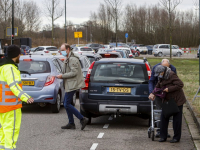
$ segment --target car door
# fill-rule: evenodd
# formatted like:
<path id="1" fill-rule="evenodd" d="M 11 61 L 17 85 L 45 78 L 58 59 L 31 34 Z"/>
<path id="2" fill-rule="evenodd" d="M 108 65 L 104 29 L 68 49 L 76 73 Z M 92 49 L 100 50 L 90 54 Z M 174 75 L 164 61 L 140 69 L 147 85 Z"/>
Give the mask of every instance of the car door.
<path id="1" fill-rule="evenodd" d="M 164 55 L 170 55 L 170 45 L 165 45 L 164 51 Z"/>
<path id="2" fill-rule="evenodd" d="M 62 73 L 62 67 L 64 67 L 60 64 L 64 64 L 58 59 L 54 59 L 53 62 L 54 65 L 57 71 L 56 71 L 55 75 L 63 74 Z M 62 102 L 63 102 L 65 93 L 64 88 L 64 83 L 63 79 L 60 79 L 56 78 L 56 81 L 58 81 L 60 86 L 60 89 L 62 93 L 61 94 Z"/>
<path id="3" fill-rule="evenodd" d="M 158 55 L 160 52 L 164 55 L 166 55 L 165 52 L 165 47 L 166 49 L 165 45 L 161 45 L 159 46 L 159 50 Z"/>
<path id="4" fill-rule="evenodd" d="M 178 49 L 174 46 L 172 46 L 172 55 L 177 55 Z"/>

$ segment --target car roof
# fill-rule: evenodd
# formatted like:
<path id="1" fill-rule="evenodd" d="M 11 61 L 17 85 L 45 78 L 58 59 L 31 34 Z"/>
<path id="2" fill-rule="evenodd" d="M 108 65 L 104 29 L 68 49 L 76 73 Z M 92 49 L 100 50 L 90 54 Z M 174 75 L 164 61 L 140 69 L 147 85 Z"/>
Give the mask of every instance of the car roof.
<path id="1" fill-rule="evenodd" d="M 47 61 L 49 59 L 57 58 L 51 55 L 45 55 L 47 56 L 43 55 L 24 55 L 20 57 L 20 60 L 27 59 L 31 59 L 39 61 Z"/>
<path id="2" fill-rule="evenodd" d="M 94 56 L 99 57 L 97 56 L 102 57 L 97 53 L 93 54 L 91 53 L 83 53 L 79 56 L 83 55 L 81 56 L 93 56 L 96 57 Z"/>
<path id="3" fill-rule="evenodd" d="M 134 59 L 120 58 L 105 58 L 98 61 L 100 63 L 117 62 L 121 62 L 134 63 L 144 64 L 144 60 L 140 59 Z"/>
<path id="4" fill-rule="evenodd" d="M 124 47 L 114 47 L 116 48 L 111 48 L 113 49 L 120 50 L 121 48 L 121 50 L 125 49 L 126 50 L 130 50 L 130 48 Z"/>
<path id="5" fill-rule="evenodd" d="M 58 48 L 56 46 L 37 46 L 40 47 L 47 48 L 51 47 L 55 47 Z"/>

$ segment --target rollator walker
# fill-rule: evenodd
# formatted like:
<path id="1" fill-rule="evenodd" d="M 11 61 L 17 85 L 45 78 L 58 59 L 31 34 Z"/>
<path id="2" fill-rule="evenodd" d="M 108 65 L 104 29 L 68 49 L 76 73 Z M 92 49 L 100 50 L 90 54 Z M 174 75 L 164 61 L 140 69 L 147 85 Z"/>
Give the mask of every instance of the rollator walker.
<path id="1" fill-rule="evenodd" d="M 160 123 L 160 119 L 162 111 L 163 110 L 154 110 L 154 108 L 155 106 L 153 101 L 151 101 L 151 116 L 150 127 L 148 129 L 148 138 L 149 138 L 153 139 L 151 140 L 154 141 L 155 135 L 155 130 L 159 129 L 161 128 L 156 127 L 156 125 L 159 121 Z M 173 117 L 170 117 L 170 118 L 169 122 L 173 122 Z M 172 128 L 168 128 L 168 130 L 172 130 Z"/>

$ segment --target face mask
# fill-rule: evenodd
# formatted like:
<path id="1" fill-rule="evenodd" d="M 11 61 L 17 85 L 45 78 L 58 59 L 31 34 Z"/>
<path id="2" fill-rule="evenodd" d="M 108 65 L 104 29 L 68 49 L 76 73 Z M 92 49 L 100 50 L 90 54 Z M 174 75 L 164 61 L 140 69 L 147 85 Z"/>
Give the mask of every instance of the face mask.
<path id="1" fill-rule="evenodd" d="M 61 52 L 63 56 L 67 56 L 67 52 L 65 51 L 61 51 Z"/>
<path id="2" fill-rule="evenodd" d="M 159 75 L 158 77 L 162 79 L 163 77 L 163 75 Z"/>

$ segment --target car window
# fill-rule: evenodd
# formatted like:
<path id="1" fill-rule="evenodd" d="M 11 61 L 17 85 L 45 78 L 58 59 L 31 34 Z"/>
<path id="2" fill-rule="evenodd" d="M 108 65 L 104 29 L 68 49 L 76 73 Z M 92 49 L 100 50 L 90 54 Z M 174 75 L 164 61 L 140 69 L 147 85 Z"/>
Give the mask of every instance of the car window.
<path id="1" fill-rule="evenodd" d="M 94 47 L 99 47 L 99 44 L 94 44 Z"/>
<path id="2" fill-rule="evenodd" d="M 57 51 L 59 50 L 55 47 L 47 47 L 46 50 L 51 51 Z"/>
<path id="3" fill-rule="evenodd" d="M 108 64 L 98 64 L 93 70 L 91 76 L 91 81 L 94 82 L 100 82 L 104 81 L 109 82 L 114 82 L 119 83 L 128 82 L 132 83 L 137 82 L 141 83 L 147 81 L 148 79 L 147 70 L 146 72 L 145 65 L 126 63 L 110 63 Z"/>
<path id="4" fill-rule="evenodd" d="M 81 48 L 81 51 L 92 51 L 92 49 L 90 48 Z"/>
<path id="5" fill-rule="evenodd" d="M 35 50 L 38 51 L 43 51 L 45 49 L 43 47 L 39 47 Z"/>
<path id="6" fill-rule="evenodd" d="M 54 62 L 53 63 L 57 70 L 57 72 L 61 73 L 62 71 L 60 70 L 62 70 L 59 64 L 56 59 L 52 61 Z"/>
<path id="7" fill-rule="evenodd" d="M 89 68 L 90 66 L 90 62 L 89 64 L 86 58 L 84 58 L 84 60 L 85 68 Z"/>
<path id="8" fill-rule="evenodd" d="M 81 60 L 79 59 L 80 64 L 82 69 L 85 67 L 83 67 L 84 65 L 84 60 L 82 58 Z"/>
<path id="9" fill-rule="evenodd" d="M 43 73 L 50 73 L 51 71 L 49 62 L 45 61 L 20 61 L 19 66 L 19 70 L 22 71 L 26 71 L 32 74 Z"/>
<path id="10" fill-rule="evenodd" d="M 90 62 L 91 63 L 95 61 L 95 57 L 89 56 L 87 56 Z"/>
<path id="11" fill-rule="evenodd" d="M 61 71 L 64 65 L 64 63 L 59 59 L 57 59 L 57 60 L 61 67 Z"/>
<path id="12" fill-rule="evenodd" d="M 99 54 L 103 57 L 101 58 L 120 58 L 118 53 L 118 55 L 116 54 L 112 54 L 106 53 L 108 54 Z"/>

